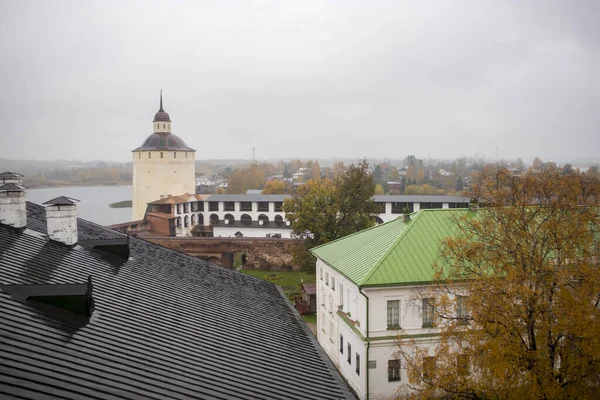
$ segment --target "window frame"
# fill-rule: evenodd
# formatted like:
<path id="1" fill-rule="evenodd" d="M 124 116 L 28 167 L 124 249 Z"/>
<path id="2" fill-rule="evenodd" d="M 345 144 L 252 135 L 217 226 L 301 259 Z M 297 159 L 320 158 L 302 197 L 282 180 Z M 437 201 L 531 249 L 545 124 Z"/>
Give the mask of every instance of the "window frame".
<path id="1" fill-rule="evenodd" d="M 351 355 L 352 347 L 350 342 L 348 342 L 347 345 L 347 361 L 350 366 L 351 364 Z"/>
<path id="2" fill-rule="evenodd" d="M 399 298 L 394 300 L 387 300 L 387 329 L 399 329 L 401 325 L 400 324 L 400 312 L 401 302 Z M 395 305 L 397 307 L 394 307 L 394 303 Z"/>
<path id="3" fill-rule="evenodd" d="M 422 301 L 422 328 L 430 328 L 434 326 L 434 320 L 435 308 L 433 304 L 432 305 L 433 299 L 431 298 L 424 298 Z"/>
<path id="4" fill-rule="evenodd" d="M 389 360 L 388 361 L 388 382 L 396 382 L 401 381 L 401 360 L 399 359 L 391 359 Z"/>

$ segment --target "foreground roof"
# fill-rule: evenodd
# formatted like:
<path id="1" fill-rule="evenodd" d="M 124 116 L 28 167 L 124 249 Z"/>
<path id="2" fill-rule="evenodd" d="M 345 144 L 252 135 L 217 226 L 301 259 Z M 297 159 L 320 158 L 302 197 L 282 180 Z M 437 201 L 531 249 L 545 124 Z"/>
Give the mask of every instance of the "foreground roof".
<path id="1" fill-rule="evenodd" d="M 315 248 L 311 250 L 317 257 L 359 286 L 376 286 L 432 282 L 434 271 L 432 267 L 438 258 L 441 240 L 456 234 L 457 230 L 453 218 L 470 213 L 467 209 L 427 209 L 411 214 L 411 220 L 406 223 L 400 218 L 384 223 Z"/>
<path id="2" fill-rule="evenodd" d="M 21 232 L 0 224 L 0 394 L 0 398 L 85 398 L 172 399 L 176 398 L 229 399 L 268 398 L 291 399 L 330 399 L 353 398 L 306 326 L 275 285 L 135 238 L 130 238 L 130 259 L 121 258 L 89 247 L 104 242 L 112 244 L 124 239 L 124 235 L 84 220 L 78 219 L 79 245 L 69 247 L 47 240 L 44 207 L 27 203 L 28 227 Z M 39 307 L 29 300 L 18 299 L 1 289 L 3 285 L 28 284 L 84 284 L 90 275 L 93 283 L 94 312 L 89 319 L 55 308 Z"/>

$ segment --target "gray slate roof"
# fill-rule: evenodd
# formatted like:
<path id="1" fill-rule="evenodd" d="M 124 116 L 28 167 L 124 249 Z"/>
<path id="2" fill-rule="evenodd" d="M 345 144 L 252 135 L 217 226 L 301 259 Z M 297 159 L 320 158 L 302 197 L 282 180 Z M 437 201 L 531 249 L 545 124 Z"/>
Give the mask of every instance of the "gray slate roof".
<path id="1" fill-rule="evenodd" d="M 252 202 L 283 202 L 287 198 L 292 197 L 289 195 L 263 194 L 213 194 L 205 201 L 229 201 Z"/>
<path id="2" fill-rule="evenodd" d="M 405 202 L 410 203 L 414 202 L 419 203 L 425 203 L 429 202 L 438 203 L 469 203 L 469 197 L 456 196 L 436 195 L 374 195 L 373 198 L 375 202 Z"/>
<path id="3" fill-rule="evenodd" d="M 258 398 L 281 399 L 336 399 L 353 397 L 299 316 L 274 285 L 135 238 L 131 238 L 131 254 L 128 260 L 80 245 L 69 247 L 46 240 L 45 208 L 28 202 L 28 227 L 21 232 L 0 224 L 0 285 L 29 284 L 83 284 L 89 276 L 93 278 L 95 310 L 90 320 L 61 310 L 39 307 L 0 291 L 0 398 L 141 399 L 245 399 Z M 119 233 L 81 219 L 78 223 L 79 241 L 123 239 Z"/>
<path id="4" fill-rule="evenodd" d="M 141 146 L 132 151 L 179 151 L 195 152 L 195 150 L 186 145 L 184 141 L 176 135 L 171 133 L 154 133 L 149 135 Z"/>

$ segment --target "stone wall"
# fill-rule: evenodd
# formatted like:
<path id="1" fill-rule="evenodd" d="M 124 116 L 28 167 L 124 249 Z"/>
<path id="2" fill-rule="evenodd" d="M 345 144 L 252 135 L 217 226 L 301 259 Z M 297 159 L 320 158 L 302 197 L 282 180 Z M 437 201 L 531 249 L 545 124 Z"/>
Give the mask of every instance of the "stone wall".
<path id="1" fill-rule="evenodd" d="M 251 269 L 272 270 L 299 270 L 298 266 L 293 265 L 290 251 L 292 247 L 303 242 L 296 239 L 262 238 L 214 238 L 192 237 L 150 237 L 145 240 L 193 256 L 208 260 L 220 265 L 231 268 L 233 264 L 234 253 L 246 253 L 246 263 L 243 268 Z"/>

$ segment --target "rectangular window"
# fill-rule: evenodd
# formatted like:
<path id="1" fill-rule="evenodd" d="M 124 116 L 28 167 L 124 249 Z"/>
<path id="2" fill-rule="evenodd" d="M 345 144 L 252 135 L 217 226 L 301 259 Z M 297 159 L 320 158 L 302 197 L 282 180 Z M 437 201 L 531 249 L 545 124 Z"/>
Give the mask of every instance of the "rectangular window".
<path id="1" fill-rule="evenodd" d="M 468 208 L 468 203 L 449 203 L 449 208 Z"/>
<path id="2" fill-rule="evenodd" d="M 433 326 L 434 318 L 434 312 L 433 299 L 428 298 L 424 298 L 422 302 L 422 326 L 425 327 L 431 327 Z"/>
<path id="3" fill-rule="evenodd" d="M 420 209 L 440 209 L 443 207 L 443 203 L 439 202 L 423 202 L 421 203 L 420 204 Z"/>
<path id="4" fill-rule="evenodd" d="M 274 211 L 277 212 L 282 212 L 283 210 L 283 202 L 275 202 L 274 205 Z"/>
<path id="5" fill-rule="evenodd" d="M 198 211 L 204 211 L 204 202 L 198 202 Z"/>
<path id="6" fill-rule="evenodd" d="M 181 204 L 178 204 L 177 207 L 177 214 L 181 214 Z"/>
<path id="7" fill-rule="evenodd" d="M 323 280 L 323 270 L 324 269 L 320 268 L 320 280 Z"/>
<path id="8" fill-rule="evenodd" d="M 387 328 L 389 329 L 400 328 L 400 300 L 388 300 L 387 303 Z"/>
<path id="9" fill-rule="evenodd" d="M 395 214 L 404 214 L 406 210 L 408 213 L 412 213 L 414 210 L 414 203 L 412 202 L 395 202 L 393 203 L 392 204 L 392 213 Z"/>
<path id="10" fill-rule="evenodd" d="M 422 373 L 424 379 L 429 379 L 434 377 L 435 366 L 436 362 L 434 357 L 424 357 L 423 362 L 423 369 Z"/>
<path id="11" fill-rule="evenodd" d="M 355 370 L 358 376 L 359 374 L 360 376 L 360 356 L 357 352 L 356 354 L 356 361 Z"/>
<path id="12" fill-rule="evenodd" d="M 269 202 L 258 202 L 257 206 L 258 208 L 256 209 L 260 212 L 268 212 L 269 210 Z"/>
<path id="13" fill-rule="evenodd" d="M 340 334 L 340 341 L 339 350 L 342 355 L 343 353 L 344 344 L 343 342 L 344 338 L 343 340 L 343 336 L 344 335 Z"/>
<path id="14" fill-rule="evenodd" d="M 252 202 L 240 202 L 240 211 L 252 211 Z"/>
<path id="15" fill-rule="evenodd" d="M 385 213 L 385 209 L 386 203 L 384 202 L 375 202 L 375 213 Z"/>
<path id="16" fill-rule="evenodd" d="M 350 365 L 351 363 L 351 345 L 349 342 L 347 345 L 347 361 Z"/>
<path id="17" fill-rule="evenodd" d="M 209 211 L 219 211 L 219 202 L 217 202 L 211 201 L 213 202 L 209 202 Z"/>
<path id="18" fill-rule="evenodd" d="M 331 286 L 333 291 L 337 290 L 335 289 L 336 285 L 335 277 L 332 276 L 331 279 Z"/>
<path id="19" fill-rule="evenodd" d="M 224 202 L 224 211 L 235 211 L 235 202 Z"/>
<path id="20" fill-rule="evenodd" d="M 333 336 L 334 338 L 333 334 L 334 332 L 333 326 L 333 322 L 331 321 L 329 321 L 329 337 L 332 342 L 333 342 Z"/>
<path id="21" fill-rule="evenodd" d="M 463 354 L 458 354 L 457 357 L 457 374 L 460 376 L 465 376 L 469 374 L 469 359 L 467 355 Z"/>
<path id="22" fill-rule="evenodd" d="M 456 299 L 457 314 L 457 318 L 459 318 L 459 323 L 466 324 L 470 323 L 469 322 L 469 317 L 468 308 L 466 302 L 466 297 L 464 296 L 457 296 Z"/>
<path id="23" fill-rule="evenodd" d="M 342 284 L 340 282 L 339 287 L 339 305 L 342 309 L 344 305 L 344 288 Z"/>
<path id="24" fill-rule="evenodd" d="M 389 360 L 388 363 L 388 380 L 389 382 L 396 381 L 400 381 L 401 379 L 401 364 L 399 359 L 395 359 L 393 360 Z"/>
<path id="25" fill-rule="evenodd" d="M 183 206 L 184 213 L 187 213 L 188 211 L 188 203 L 184 203 Z"/>
<path id="26" fill-rule="evenodd" d="M 326 271 L 325 276 L 325 282 L 328 287 L 329 285 L 329 275 Z"/>

